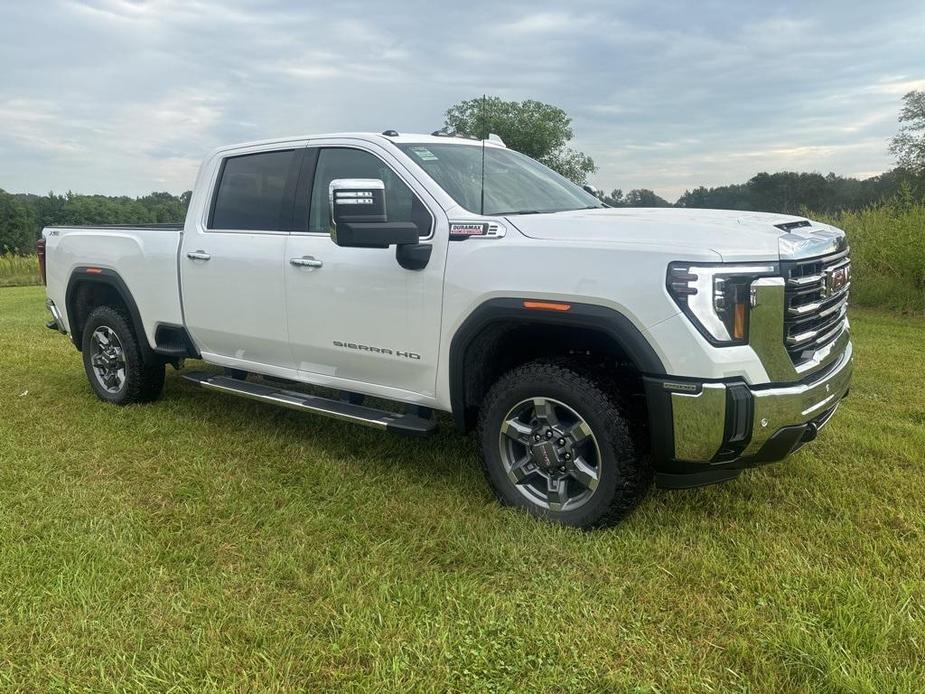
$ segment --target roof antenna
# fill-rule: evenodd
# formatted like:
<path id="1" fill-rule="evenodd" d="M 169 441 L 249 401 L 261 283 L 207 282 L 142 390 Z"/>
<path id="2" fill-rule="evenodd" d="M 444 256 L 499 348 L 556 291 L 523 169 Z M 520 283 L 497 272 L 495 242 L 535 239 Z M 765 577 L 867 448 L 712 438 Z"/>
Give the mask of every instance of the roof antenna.
<path id="1" fill-rule="evenodd" d="M 485 117 L 486 95 L 483 93 L 480 118 L 482 127 L 480 129 L 479 135 L 481 139 L 481 195 L 480 214 L 484 216 L 485 188 L 485 140 L 487 129 L 487 125 L 485 121 Z"/>

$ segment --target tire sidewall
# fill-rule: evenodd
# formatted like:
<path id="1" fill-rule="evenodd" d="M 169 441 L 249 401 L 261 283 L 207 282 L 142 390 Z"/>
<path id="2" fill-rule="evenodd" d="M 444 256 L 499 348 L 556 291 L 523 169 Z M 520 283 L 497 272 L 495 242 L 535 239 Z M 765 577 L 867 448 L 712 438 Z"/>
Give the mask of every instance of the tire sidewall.
<path id="1" fill-rule="evenodd" d="M 85 324 L 82 339 L 82 353 L 85 370 L 92 388 L 99 398 L 110 403 L 123 404 L 130 400 L 141 365 L 140 356 L 134 336 L 124 317 L 118 312 L 108 307 L 100 307 L 92 311 Z M 125 379 L 120 390 L 114 393 L 107 390 L 101 385 L 91 364 L 92 348 L 92 336 L 95 330 L 102 326 L 109 327 L 116 335 L 121 345 L 125 362 Z"/>
<path id="2" fill-rule="evenodd" d="M 614 503 L 614 497 L 622 491 L 624 476 L 621 470 L 621 462 L 637 455 L 624 420 L 618 416 L 617 421 L 609 421 L 615 412 L 604 412 L 588 403 L 593 399 L 582 397 L 582 386 L 567 385 L 553 381 L 542 383 L 526 379 L 519 381 L 512 379 L 508 382 L 503 378 L 497 385 L 501 392 L 494 397 L 487 398 L 487 408 L 480 419 L 479 436 L 485 470 L 500 500 L 505 504 L 522 508 L 533 514 L 563 524 L 583 527 L 594 524 L 596 520 L 605 515 Z M 518 491 L 508 477 L 499 450 L 500 430 L 504 417 L 518 403 L 534 397 L 542 397 L 558 400 L 579 414 L 591 428 L 600 450 L 599 483 L 592 497 L 580 507 L 562 512 L 549 510 L 532 503 Z"/>

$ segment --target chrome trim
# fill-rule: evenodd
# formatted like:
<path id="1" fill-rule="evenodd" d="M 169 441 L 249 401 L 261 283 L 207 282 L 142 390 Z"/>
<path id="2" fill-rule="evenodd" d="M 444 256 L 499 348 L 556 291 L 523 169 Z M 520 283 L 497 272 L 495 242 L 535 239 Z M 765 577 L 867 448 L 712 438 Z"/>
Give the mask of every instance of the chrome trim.
<path id="1" fill-rule="evenodd" d="M 853 371 L 853 350 L 849 341 L 839 356 L 838 364 L 824 377 L 814 382 L 773 388 L 750 388 L 752 403 L 752 425 L 751 438 L 740 454 L 739 458 L 754 456 L 774 434 L 784 427 L 797 426 L 814 421 L 820 428 L 830 420 L 835 408 L 848 391 Z M 723 444 L 726 418 L 726 385 L 722 383 L 703 383 L 698 394 L 671 391 L 671 412 L 674 441 L 673 458 L 680 461 L 711 463 Z M 715 464 L 724 464 L 734 462 L 727 459 Z"/>
<path id="2" fill-rule="evenodd" d="M 329 207 L 332 221 L 335 217 L 334 208 L 335 204 L 357 204 L 361 195 L 369 200 L 368 205 L 372 203 L 373 190 L 385 191 L 384 182 L 380 179 L 364 179 L 354 178 L 352 179 L 333 179 L 329 185 Z M 342 197 L 353 198 L 343 201 Z"/>
<path id="3" fill-rule="evenodd" d="M 62 334 L 68 334 L 64 327 L 63 315 L 52 299 L 48 298 L 46 301 L 46 308 L 51 314 L 55 324 L 55 329 Z"/>
<path id="4" fill-rule="evenodd" d="M 849 343 L 849 322 L 846 314 L 833 324 L 829 334 L 834 334 L 835 338 L 815 351 L 811 357 L 795 367 L 787 350 L 784 338 L 785 285 L 782 276 L 756 279 L 751 285 L 754 293 L 754 300 L 749 319 L 749 344 L 763 365 L 771 382 L 791 382 L 800 380 L 811 373 L 834 361 Z"/>
<path id="5" fill-rule="evenodd" d="M 839 252 L 847 249 L 847 242 L 845 234 L 842 230 L 829 227 L 825 228 L 813 227 L 801 227 L 793 229 L 779 237 L 779 255 L 781 260 L 800 260 Z"/>
<path id="6" fill-rule="evenodd" d="M 751 285 L 754 295 L 754 299 L 749 318 L 749 344 L 764 367 L 770 381 L 785 382 L 799 380 L 799 376 L 787 351 L 783 340 L 784 330 L 785 282 L 783 277 L 767 277 L 756 279 Z"/>
<path id="7" fill-rule="evenodd" d="M 752 439 L 741 455 L 746 456 L 756 454 L 768 439 L 782 427 L 804 424 L 810 421 L 841 400 L 848 391 L 853 370 L 853 348 L 849 341 L 836 368 L 824 378 L 814 383 L 752 391 L 754 407 Z"/>
<path id="8" fill-rule="evenodd" d="M 718 452 L 723 441 L 725 427 L 726 387 L 721 383 L 705 383 L 698 394 L 671 392 L 671 401 L 673 417 L 675 457 L 681 460 L 699 462 L 709 462 Z"/>

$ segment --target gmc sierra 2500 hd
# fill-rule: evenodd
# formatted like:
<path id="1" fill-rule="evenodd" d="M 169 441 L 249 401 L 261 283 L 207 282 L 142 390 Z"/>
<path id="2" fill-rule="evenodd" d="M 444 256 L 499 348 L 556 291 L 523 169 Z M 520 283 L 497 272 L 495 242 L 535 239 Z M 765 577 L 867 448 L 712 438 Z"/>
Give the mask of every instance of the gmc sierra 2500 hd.
<path id="1" fill-rule="evenodd" d="M 610 209 L 577 185 L 497 141 L 385 131 L 266 141 L 222 148 L 207 157 L 198 175 L 184 226 L 46 228 L 40 242 L 52 327 L 68 335 L 81 352 L 91 387 L 102 400 L 120 405 L 155 400 L 163 390 L 165 363 L 180 368 L 192 357 L 225 369 L 184 374 L 204 388 L 399 432 L 428 435 L 436 426 L 434 410 L 450 412 L 461 432 L 477 428 L 485 474 L 499 500 L 561 523 L 585 527 L 613 524 L 638 504 L 653 480 L 664 487 L 688 487 L 731 479 L 745 468 L 782 459 L 815 437 L 848 392 L 853 362 L 846 311 L 851 269 L 844 232 L 804 218 L 773 214 L 687 209 Z M 363 403 L 365 395 L 398 404 L 381 410 Z M 337 391 L 325 398 L 309 385 Z"/>

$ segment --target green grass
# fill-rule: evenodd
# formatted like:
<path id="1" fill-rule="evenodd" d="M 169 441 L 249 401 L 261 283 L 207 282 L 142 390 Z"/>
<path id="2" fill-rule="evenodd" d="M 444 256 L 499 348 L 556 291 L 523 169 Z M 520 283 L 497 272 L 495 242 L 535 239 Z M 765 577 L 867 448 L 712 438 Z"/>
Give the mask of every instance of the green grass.
<path id="1" fill-rule="evenodd" d="M 843 212 L 827 221 L 846 231 L 851 246 L 852 276 L 851 300 L 853 304 L 887 309 L 920 315 L 925 314 L 925 204 L 899 199 L 858 211 Z"/>
<path id="2" fill-rule="evenodd" d="M 39 274 L 37 257 L 33 255 L 28 256 L 8 255 L 0 255 L 0 287 L 32 286 L 41 284 L 41 278 Z"/>
<path id="3" fill-rule="evenodd" d="M 169 374 L 165 397 L 157 404 L 118 409 L 93 398 L 77 353 L 65 338 L 46 329 L 41 288 L 0 290 L 0 688 L 31 690 L 274 690 L 435 691 L 922 691 L 925 670 L 925 321 L 854 310 L 858 370 L 851 396 L 819 440 L 786 463 L 752 471 L 726 485 L 682 492 L 655 491 L 624 525 L 590 534 L 551 526 L 495 504 L 478 470 L 474 445 L 445 425 L 432 440 L 406 439 L 200 391 Z"/>

